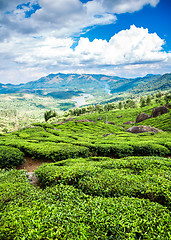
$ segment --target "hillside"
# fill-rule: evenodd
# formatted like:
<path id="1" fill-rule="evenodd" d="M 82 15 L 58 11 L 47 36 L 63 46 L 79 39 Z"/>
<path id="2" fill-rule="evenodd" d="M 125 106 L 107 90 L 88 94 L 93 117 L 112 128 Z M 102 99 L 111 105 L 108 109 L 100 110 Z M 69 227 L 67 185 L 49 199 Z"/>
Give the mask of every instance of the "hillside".
<path id="1" fill-rule="evenodd" d="M 141 84 L 136 87 L 133 88 L 132 92 L 134 93 L 138 93 L 154 91 L 162 90 L 160 91 L 166 90 L 170 90 L 171 88 L 171 74 L 165 74 L 161 76 L 158 76 L 160 77 L 150 79 L 148 82 L 145 82 Z"/>
<path id="2" fill-rule="evenodd" d="M 139 113 L 144 112 L 151 115 L 153 108 L 160 105 L 155 104 L 141 108 L 116 109 L 105 112 L 88 114 L 72 118 L 53 119 L 48 123 L 35 123 L 30 126 L 8 134 L 0 134 L 0 175 L 0 207 L 1 211 L 0 228 L 0 239 L 47 239 L 51 240 L 56 239 L 83 239 L 87 240 L 94 239 L 154 239 L 158 238 L 169 240 L 171 231 L 171 196 L 170 192 L 171 184 L 170 173 L 171 167 L 171 147 L 170 110 L 166 113 L 139 123 L 134 123 Z M 134 134 L 126 131 L 130 126 L 144 125 L 149 124 L 163 131 Z M 24 168 L 23 162 L 30 157 L 37 167 L 37 161 L 44 163 L 33 174 L 23 170 L 15 170 Z M 37 178 L 37 186 L 33 180 Z"/>

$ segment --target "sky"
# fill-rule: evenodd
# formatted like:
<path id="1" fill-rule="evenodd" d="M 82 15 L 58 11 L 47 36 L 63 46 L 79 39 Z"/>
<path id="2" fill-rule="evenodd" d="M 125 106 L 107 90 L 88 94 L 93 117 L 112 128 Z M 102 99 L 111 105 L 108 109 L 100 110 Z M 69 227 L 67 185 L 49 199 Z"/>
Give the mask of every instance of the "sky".
<path id="1" fill-rule="evenodd" d="M 148 74 L 162 74 L 171 72 L 171 0 L 64 0 L 0 0 L 0 83 L 7 83 L 18 84 L 36 80 L 51 73 L 55 73 L 102 74 L 111 75 L 130 78 L 144 76 Z"/>

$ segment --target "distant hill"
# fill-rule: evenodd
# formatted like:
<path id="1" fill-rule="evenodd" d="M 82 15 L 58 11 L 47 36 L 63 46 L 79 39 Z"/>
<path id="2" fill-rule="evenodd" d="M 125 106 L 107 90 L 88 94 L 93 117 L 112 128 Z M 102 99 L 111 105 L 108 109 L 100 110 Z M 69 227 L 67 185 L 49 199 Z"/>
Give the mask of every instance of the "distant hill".
<path id="1" fill-rule="evenodd" d="M 72 96 L 76 96 L 80 93 L 100 94 L 102 93 L 107 94 L 105 93 L 111 94 L 115 93 L 128 92 L 133 91 L 131 92 L 137 93 L 145 91 L 163 90 L 167 90 L 171 88 L 171 74 L 157 75 L 148 75 L 144 77 L 140 78 L 119 78 L 121 77 L 93 74 L 65 74 L 59 73 L 57 74 L 51 74 L 36 81 L 32 81 L 25 84 L 16 85 L 10 84 L 0 84 L 0 94 L 19 93 L 32 93 L 40 95 L 49 96 L 57 98 L 71 98 Z"/>
<path id="2" fill-rule="evenodd" d="M 134 88 L 133 87 L 133 92 L 135 93 L 152 91 L 161 90 L 167 90 L 171 89 L 171 74 L 165 74 L 161 76 L 156 77 L 158 78 L 153 77 L 147 82 L 143 82 L 143 83 Z"/>

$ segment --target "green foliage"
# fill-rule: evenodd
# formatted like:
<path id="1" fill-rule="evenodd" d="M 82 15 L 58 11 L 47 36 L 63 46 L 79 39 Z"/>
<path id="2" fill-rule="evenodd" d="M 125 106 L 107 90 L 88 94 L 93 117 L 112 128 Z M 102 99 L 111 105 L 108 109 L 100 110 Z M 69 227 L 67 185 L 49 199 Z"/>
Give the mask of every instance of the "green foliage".
<path id="1" fill-rule="evenodd" d="M 169 112 L 169 113 L 161 115 L 155 118 L 150 118 L 146 120 L 143 121 L 143 125 L 145 125 L 155 127 L 164 131 L 168 131 L 171 132 L 171 112 Z"/>
<path id="2" fill-rule="evenodd" d="M 167 91 L 169 92 L 166 92 L 164 96 L 164 101 L 165 99 L 166 103 L 169 103 L 171 100 L 171 92 Z"/>
<path id="3" fill-rule="evenodd" d="M 78 240 L 83 239 L 87 240 L 100 239 L 106 240 L 111 239 L 169 239 L 171 230 L 171 218 L 168 209 L 157 203 L 142 199 L 138 199 L 133 197 L 120 197 L 116 198 L 93 197 L 86 195 L 80 190 L 73 187 L 62 184 L 42 190 L 29 185 L 28 181 L 22 171 L 18 172 L 13 170 L 9 172 L 0 172 L 1 177 L 0 180 L 2 184 L 0 186 L 2 190 L 1 195 L 2 202 L 0 216 L 0 239 L 5 240 L 29 240 L 38 239 L 42 240 L 47 239 L 51 240 L 58 239 L 74 239 Z M 8 188 L 8 194 L 4 191 Z"/>
<path id="4" fill-rule="evenodd" d="M 0 146 L 0 168 L 11 168 L 15 166 L 17 166 L 24 162 L 24 157 L 23 159 L 24 155 L 23 152 L 22 152 L 18 149 L 12 147 L 4 146 Z"/>
<path id="5" fill-rule="evenodd" d="M 171 161 L 164 158 L 148 157 L 130 157 L 122 159 L 99 158 L 95 158 L 95 162 L 93 158 L 92 158 L 87 161 L 80 159 L 74 161 L 69 159 L 63 166 L 59 166 L 59 164 L 44 164 L 35 171 L 43 187 L 55 184 L 68 184 L 80 189 L 87 194 L 95 196 L 117 197 L 124 196 L 143 198 L 147 198 L 166 206 L 171 210 L 171 195 L 170 191 L 171 183 Z"/>
<path id="6" fill-rule="evenodd" d="M 73 119 L 60 118 L 60 123 L 35 123 L 32 127 L 28 127 L 12 133 L 0 135 L 0 143 L 3 148 L 15 147 L 33 158 L 38 158 L 42 160 L 50 160 L 56 163 L 42 164 L 36 171 L 36 175 L 40 181 L 39 186 L 43 188 L 31 186 L 24 171 L 11 170 L 7 171 L 0 170 L 0 239 L 4 240 L 45 239 L 83 239 L 87 240 L 100 239 L 171 239 L 171 218 L 170 214 L 171 206 L 171 196 L 170 192 L 171 186 L 171 159 L 153 156 L 171 156 L 171 147 L 169 125 L 170 113 L 164 114 L 158 117 L 145 120 L 143 124 L 165 129 L 165 132 L 136 134 L 128 133 L 125 130 L 134 124 L 123 124 L 128 121 L 135 121 L 138 114 L 142 111 L 151 115 L 152 110 L 157 104 L 140 108 L 115 109 L 113 105 L 107 104 L 101 113 L 101 105 L 96 108 L 92 105 L 88 109 L 89 113 Z M 106 114 L 108 122 L 106 123 Z M 115 159 L 117 157 L 122 159 Z"/>
<path id="7" fill-rule="evenodd" d="M 141 97 L 140 100 L 140 106 L 141 108 L 146 106 L 146 102 L 144 97 Z"/>
<path id="8" fill-rule="evenodd" d="M 45 121 L 47 122 L 49 119 L 57 116 L 57 113 L 55 111 L 49 110 L 50 111 L 46 111 L 44 114 Z"/>

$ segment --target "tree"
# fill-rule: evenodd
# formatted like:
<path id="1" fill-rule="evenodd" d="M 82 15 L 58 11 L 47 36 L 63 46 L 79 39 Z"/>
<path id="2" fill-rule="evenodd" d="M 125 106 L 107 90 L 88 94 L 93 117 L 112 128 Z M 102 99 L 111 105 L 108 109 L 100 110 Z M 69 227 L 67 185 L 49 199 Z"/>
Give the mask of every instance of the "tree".
<path id="1" fill-rule="evenodd" d="M 47 110 L 44 114 L 45 121 L 47 122 L 50 118 L 58 116 L 56 115 L 58 114 L 54 111 L 50 110 L 48 112 Z"/>
<path id="2" fill-rule="evenodd" d="M 171 92 L 166 92 L 164 96 L 164 101 L 165 99 L 166 103 L 170 103 L 168 102 L 171 101 Z"/>
<path id="3" fill-rule="evenodd" d="M 151 104 L 151 95 L 148 95 L 146 100 L 146 104 L 149 105 Z"/>
<path id="4" fill-rule="evenodd" d="M 156 98 L 161 98 L 162 94 L 161 91 L 158 91 L 156 94 Z"/>
<path id="5" fill-rule="evenodd" d="M 145 106 L 146 106 L 146 102 L 143 96 L 140 98 L 140 106 L 141 108 Z"/>
<path id="6" fill-rule="evenodd" d="M 120 110 L 124 107 L 123 106 L 122 102 L 119 102 L 118 107 Z"/>

